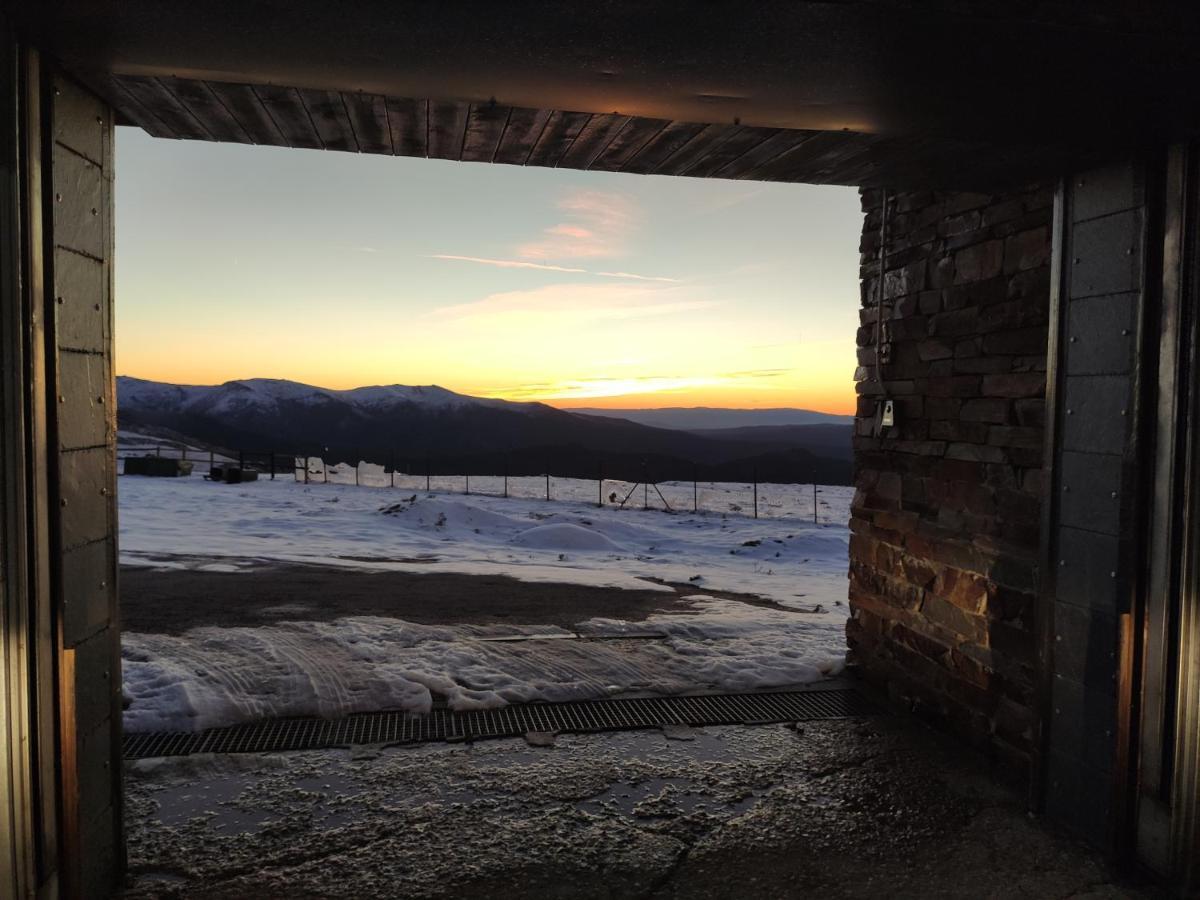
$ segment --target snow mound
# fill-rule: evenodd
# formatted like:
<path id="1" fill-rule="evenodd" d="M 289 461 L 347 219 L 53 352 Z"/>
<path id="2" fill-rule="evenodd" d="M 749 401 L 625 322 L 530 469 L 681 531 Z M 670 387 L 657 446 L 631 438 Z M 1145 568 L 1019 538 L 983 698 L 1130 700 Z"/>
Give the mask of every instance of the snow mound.
<path id="1" fill-rule="evenodd" d="M 433 499 L 419 499 L 397 513 L 409 520 L 415 520 L 417 525 L 434 527 L 451 531 L 476 531 L 494 536 L 495 532 L 509 532 L 524 527 L 525 519 L 494 512 L 468 502 L 437 498 Z"/>
<path id="2" fill-rule="evenodd" d="M 566 523 L 557 523 L 537 526 L 523 531 L 514 538 L 513 543 L 530 549 L 622 552 L 624 548 L 607 536 L 584 526 Z"/>

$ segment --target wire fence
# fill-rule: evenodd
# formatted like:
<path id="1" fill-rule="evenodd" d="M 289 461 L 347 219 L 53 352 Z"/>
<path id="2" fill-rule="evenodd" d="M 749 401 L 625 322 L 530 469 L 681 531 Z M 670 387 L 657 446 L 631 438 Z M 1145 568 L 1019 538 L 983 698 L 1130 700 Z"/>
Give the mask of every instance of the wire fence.
<path id="1" fill-rule="evenodd" d="M 320 456 L 303 456 L 275 450 L 222 451 L 165 443 L 120 445 L 117 454 L 121 460 L 149 456 L 192 463 L 191 473 L 211 477 L 213 470 L 233 467 L 272 479 L 289 477 L 309 485 L 327 484 L 413 492 L 579 503 L 604 508 L 657 510 L 667 512 L 715 513 L 759 518 L 774 517 L 808 518 L 819 524 L 839 521 L 841 502 L 829 503 L 824 487 L 815 483 L 758 481 L 754 470 L 745 481 L 685 480 L 655 480 L 647 474 L 639 481 L 603 477 L 603 465 L 598 465 L 596 478 L 555 475 L 548 470 L 540 474 L 457 474 L 441 471 L 429 461 L 414 465 L 384 465 L 365 461 L 328 463 Z"/>
<path id="2" fill-rule="evenodd" d="M 753 478 L 744 482 L 692 480 L 632 481 L 618 479 L 557 476 L 546 472 L 536 475 L 436 474 L 430 465 L 418 472 L 368 462 L 331 464 L 316 456 L 295 457 L 295 479 L 306 484 L 333 484 L 434 494 L 445 493 L 515 499 L 584 503 L 598 507 L 657 510 L 667 512 L 705 512 L 760 517 L 809 517 L 816 523 L 837 521 L 838 513 L 826 499 L 824 487 L 814 484 L 760 482 Z"/>

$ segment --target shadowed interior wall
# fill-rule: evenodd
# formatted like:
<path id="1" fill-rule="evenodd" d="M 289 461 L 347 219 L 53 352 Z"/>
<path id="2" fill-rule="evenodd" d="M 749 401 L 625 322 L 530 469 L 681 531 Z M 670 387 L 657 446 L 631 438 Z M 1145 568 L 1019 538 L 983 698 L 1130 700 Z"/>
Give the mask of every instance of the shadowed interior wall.
<path id="1" fill-rule="evenodd" d="M 1117 783 L 1130 763 L 1117 751 L 1129 729 L 1119 710 L 1131 708 L 1133 687 L 1120 678 L 1123 643 L 1132 646 L 1132 599 L 1141 582 L 1145 508 L 1152 490 L 1153 447 L 1139 421 L 1149 414 L 1141 397 L 1156 382 L 1154 353 L 1140 349 L 1148 317 L 1155 315 L 1152 285 L 1161 280 L 1160 251 L 1148 247 L 1147 223 L 1160 214 L 1147 164 L 1128 162 L 1075 174 L 1064 183 L 1062 275 L 1054 412 L 1053 503 L 1049 520 L 1049 561 L 1044 587 L 1052 623 L 1045 779 L 1048 816 L 1093 844 L 1115 848 L 1120 840 L 1120 821 L 1128 814 Z M 1157 346 L 1156 321 L 1152 320 L 1149 347 Z M 1149 781 L 1151 760 L 1144 760 L 1143 775 Z M 1157 602 L 1163 602 L 1170 590 L 1163 588 Z"/>
<path id="2" fill-rule="evenodd" d="M 1041 511 L 1053 190 L 1046 185 L 1002 195 L 921 192 L 889 194 L 884 223 L 882 191 L 864 191 L 861 269 L 862 303 L 857 372 L 856 491 L 851 520 L 849 641 L 852 659 L 864 676 L 919 713 L 935 717 L 1010 763 L 1024 768 L 1033 752 L 1037 646 L 1034 625 Z M 882 398 L 894 400 L 895 426 L 881 428 L 877 411 Z M 882 298 L 879 291 L 881 252 L 884 272 Z"/>
<path id="3" fill-rule="evenodd" d="M 116 576 L 115 383 L 112 367 L 113 112 L 104 103 L 60 74 L 50 78 L 45 163 L 51 186 L 48 215 L 52 228 L 46 251 L 50 266 L 53 302 L 48 301 L 47 379 L 52 399 L 48 413 L 57 516 L 51 526 L 56 607 L 58 611 L 60 733 L 65 886 L 87 897 L 106 895 L 122 863 L 120 753 L 121 690 Z"/>

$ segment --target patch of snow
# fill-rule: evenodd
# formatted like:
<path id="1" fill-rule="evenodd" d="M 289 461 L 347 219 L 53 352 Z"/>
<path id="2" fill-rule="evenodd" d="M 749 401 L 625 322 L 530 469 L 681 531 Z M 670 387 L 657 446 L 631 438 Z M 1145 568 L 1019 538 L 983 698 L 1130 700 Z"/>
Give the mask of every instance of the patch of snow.
<path id="1" fill-rule="evenodd" d="M 289 622 L 255 628 L 200 628 L 181 635 L 124 634 L 126 727 L 133 731 L 210 727 L 264 716 L 337 715 L 376 709 L 426 710 L 436 693 L 461 710 L 531 700 L 573 700 L 633 692 L 670 693 L 693 689 L 744 690 L 802 684 L 838 672 L 843 664 L 850 488 L 822 488 L 824 523 L 811 522 L 811 486 L 760 485 L 760 502 L 771 517 L 756 520 L 733 512 L 675 512 L 596 506 L 596 482 L 553 479 L 554 502 L 546 502 L 544 478 L 509 479 L 510 497 L 432 493 L 399 484 L 396 489 L 298 483 L 289 477 L 227 486 L 192 478 L 119 480 L 122 564 L 227 571 L 257 559 L 422 573 L 500 574 L 531 582 L 576 584 L 674 593 L 664 582 L 698 585 L 686 612 L 663 613 L 633 624 L 596 617 L 574 628 L 585 640 L 496 641 L 483 639 L 522 633 L 522 628 L 432 627 L 387 618 L 347 617 L 331 622 Z M 748 485 L 701 485 L 714 507 L 737 505 Z M 771 608 L 713 596 L 721 591 L 757 595 L 787 608 Z M 662 486 L 670 499 L 673 489 L 692 498 L 692 484 Z M 472 478 L 472 491 L 486 489 L 486 480 Z"/>
<path id="2" fill-rule="evenodd" d="M 631 626 L 619 621 L 596 619 L 579 626 L 587 640 L 495 641 L 486 637 L 509 630 L 470 626 L 426 626 L 388 618 L 348 617 L 325 623 L 291 622 L 273 626 L 193 629 L 182 636 L 128 633 L 123 638 L 124 688 L 130 703 L 123 720 L 129 731 L 196 730 L 269 716 L 340 715 L 367 710 L 402 709 L 416 713 L 429 711 L 435 693 L 456 710 L 485 709 L 518 702 L 582 700 L 629 693 L 669 694 L 700 690 L 741 691 L 805 684 L 839 672 L 844 662 L 844 617 L 764 609 L 733 601 L 703 598 L 695 615 L 655 615 L 635 627 L 662 632 L 663 640 L 619 639 Z"/>
<path id="3" fill-rule="evenodd" d="M 601 551 L 621 552 L 624 548 L 606 535 L 594 529 L 571 523 L 560 523 L 536 526 L 520 533 L 513 539 L 513 543 L 526 548 L 549 550 Z"/>
<path id="4" fill-rule="evenodd" d="M 128 564 L 187 556 L 210 562 L 240 557 L 414 571 L 512 575 L 516 579 L 646 589 L 648 579 L 684 584 L 700 574 L 706 590 L 750 593 L 796 608 L 845 600 L 849 532 L 847 526 L 852 487 L 821 487 L 826 522 L 811 522 L 811 486 L 760 485 L 760 509 L 772 516 L 756 520 L 738 512 L 677 512 L 595 506 L 596 482 L 554 478 L 551 489 L 557 501 L 544 501 L 544 478 L 509 478 L 510 497 L 433 493 L 400 484 L 393 490 L 330 483 L 305 485 L 286 476 L 238 485 L 213 484 L 194 474 L 188 479 L 119 479 L 121 561 Z M 717 510 L 739 505 L 746 484 L 703 485 L 702 500 Z M 559 560 L 563 547 L 541 542 L 543 535 L 589 545 L 588 551 Z M 542 525 L 570 525 L 593 534 L 585 536 L 570 528 L 519 536 Z M 483 479 L 472 479 L 472 491 L 488 489 Z M 676 488 L 691 498 L 692 484 Z M 660 485 L 670 500 L 672 484 Z"/>

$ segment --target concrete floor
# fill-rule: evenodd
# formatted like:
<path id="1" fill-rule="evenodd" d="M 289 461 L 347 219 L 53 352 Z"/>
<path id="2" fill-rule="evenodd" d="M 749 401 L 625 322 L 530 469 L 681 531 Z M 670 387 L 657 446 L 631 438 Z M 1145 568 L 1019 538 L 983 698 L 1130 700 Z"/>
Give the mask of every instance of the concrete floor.
<path id="1" fill-rule="evenodd" d="M 126 784 L 130 898 L 490 897 L 652 898 L 817 897 L 1109 898 L 1157 896 L 1151 888 L 1120 882 L 1086 848 L 1047 832 L 1023 811 L 1021 790 L 993 779 L 985 763 L 958 745 L 906 720 L 880 717 L 785 726 L 727 727 L 680 733 L 647 732 L 559 737 L 550 748 L 509 741 L 279 754 L 149 760 L 128 765 Z"/>

